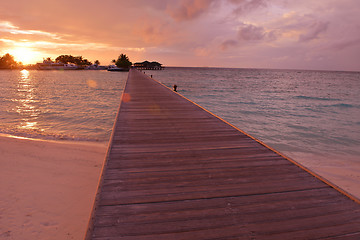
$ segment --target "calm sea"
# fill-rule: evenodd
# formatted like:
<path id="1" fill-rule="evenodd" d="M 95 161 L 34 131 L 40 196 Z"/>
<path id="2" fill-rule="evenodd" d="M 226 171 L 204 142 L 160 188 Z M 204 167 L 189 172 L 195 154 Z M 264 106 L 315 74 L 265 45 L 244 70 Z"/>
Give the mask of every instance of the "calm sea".
<path id="1" fill-rule="evenodd" d="M 312 156 L 327 158 L 341 158 L 360 162 L 360 72 L 343 72 L 279 70 L 207 68 L 167 68 L 162 71 L 145 71 L 169 87 L 177 83 L 179 93 L 276 149 L 294 158 L 302 158 Z M 119 104 L 121 94 L 127 77 L 127 73 L 119 72 L 95 71 L 5 71 L 0 71 L 0 132 L 19 136 L 48 139 L 59 139 L 97 141 L 108 141 L 113 123 Z"/>
<path id="2" fill-rule="evenodd" d="M 127 73 L 119 72 L 116 73 L 104 71 L 48 71 L 24 70 L 20 71 L 2 70 L 0 73 L 0 133 L 32 138 L 92 141 L 107 141 L 111 133 L 112 127 L 120 101 L 120 97 L 127 77 Z"/>

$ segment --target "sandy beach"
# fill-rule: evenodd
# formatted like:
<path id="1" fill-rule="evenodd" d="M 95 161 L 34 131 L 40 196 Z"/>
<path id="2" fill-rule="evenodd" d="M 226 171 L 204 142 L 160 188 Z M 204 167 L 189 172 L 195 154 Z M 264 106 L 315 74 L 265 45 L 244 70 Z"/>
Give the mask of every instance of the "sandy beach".
<path id="1" fill-rule="evenodd" d="M 334 185 L 338 187 L 353 197 L 360 201 L 360 189 L 359 185 L 360 181 L 360 164 L 358 158 L 351 156 L 344 156 L 340 155 L 335 158 L 329 158 L 325 156 L 301 153 L 284 153 L 289 156 L 297 162 L 309 169 L 311 171 L 315 173 Z"/>
<path id="2" fill-rule="evenodd" d="M 0 216 L 0 239 L 22 240 L 27 239 L 45 240 L 83 239 L 89 218 L 103 161 L 105 157 L 107 147 L 105 143 L 99 143 L 59 142 L 24 139 L 0 136 Z"/>

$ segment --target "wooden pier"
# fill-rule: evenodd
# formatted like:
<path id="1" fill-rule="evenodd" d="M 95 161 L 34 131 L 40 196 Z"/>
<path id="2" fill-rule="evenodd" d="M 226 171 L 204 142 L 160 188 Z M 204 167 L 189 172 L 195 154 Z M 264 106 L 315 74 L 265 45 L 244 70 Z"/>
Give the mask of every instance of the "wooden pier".
<path id="1" fill-rule="evenodd" d="M 122 239 L 126 240 L 233 239 L 360 239 L 360 205 L 358 201 L 315 175 L 256 140 L 137 70 L 131 69 L 129 74 L 111 139 L 86 237 L 87 240 L 109 240 Z"/>

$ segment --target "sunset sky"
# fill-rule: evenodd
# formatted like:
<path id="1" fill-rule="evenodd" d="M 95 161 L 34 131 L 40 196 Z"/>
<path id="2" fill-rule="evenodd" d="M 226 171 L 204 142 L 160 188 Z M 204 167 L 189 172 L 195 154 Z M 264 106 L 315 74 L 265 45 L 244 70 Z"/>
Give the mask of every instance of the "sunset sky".
<path id="1" fill-rule="evenodd" d="M 360 0 L 174 0 L 103 0 L 52 1 L 46 0 L 2 0 L 0 11 L 0 54 L 10 53 L 25 64 L 38 62 L 47 57 L 55 58 L 61 54 L 81 55 L 91 61 L 99 60 L 102 65 L 107 65 L 121 53 L 127 54 L 132 62 L 147 60 L 158 61 L 166 66 L 227 67 L 338 70 L 360 71 Z"/>

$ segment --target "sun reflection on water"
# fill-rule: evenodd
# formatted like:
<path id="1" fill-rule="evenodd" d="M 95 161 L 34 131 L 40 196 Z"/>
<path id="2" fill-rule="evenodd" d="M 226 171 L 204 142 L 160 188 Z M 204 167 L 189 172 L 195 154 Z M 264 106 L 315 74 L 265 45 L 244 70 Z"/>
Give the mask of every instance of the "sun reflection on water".
<path id="1" fill-rule="evenodd" d="M 17 90 L 17 99 L 13 99 L 17 102 L 16 108 L 16 112 L 20 115 L 22 120 L 17 128 L 20 128 L 26 130 L 39 131 L 43 131 L 36 125 L 38 124 L 37 120 L 40 114 L 40 110 L 37 106 L 36 91 L 36 87 L 33 82 L 30 76 L 30 72 L 26 70 L 22 70 L 20 73 Z"/>
<path id="2" fill-rule="evenodd" d="M 28 79 L 29 75 L 29 71 L 25 69 L 24 68 L 21 72 L 20 70 L 21 76 L 21 78 L 26 79 Z"/>

